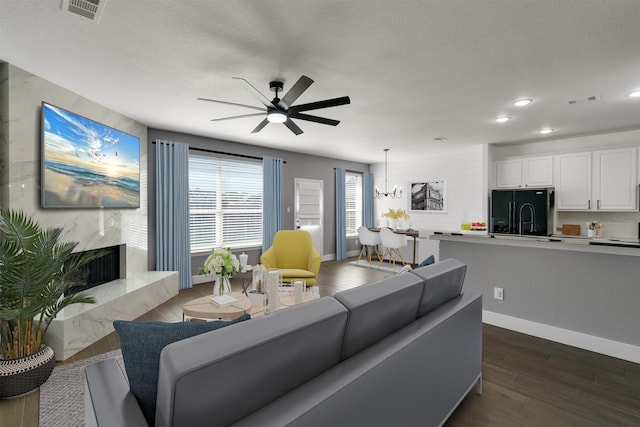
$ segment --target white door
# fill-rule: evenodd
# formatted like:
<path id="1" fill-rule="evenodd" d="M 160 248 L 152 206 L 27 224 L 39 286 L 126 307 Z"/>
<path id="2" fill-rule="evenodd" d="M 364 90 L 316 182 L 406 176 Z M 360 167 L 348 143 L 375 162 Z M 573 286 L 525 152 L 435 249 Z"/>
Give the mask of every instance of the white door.
<path id="1" fill-rule="evenodd" d="M 294 178 L 295 190 L 295 228 L 306 230 L 311 234 L 315 249 L 322 255 L 323 253 L 323 181 L 307 179 Z"/>

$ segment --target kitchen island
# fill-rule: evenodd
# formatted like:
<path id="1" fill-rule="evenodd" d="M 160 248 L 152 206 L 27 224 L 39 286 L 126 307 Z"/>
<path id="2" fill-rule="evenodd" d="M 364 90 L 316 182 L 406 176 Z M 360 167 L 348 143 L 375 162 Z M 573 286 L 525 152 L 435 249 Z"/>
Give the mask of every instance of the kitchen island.
<path id="1" fill-rule="evenodd" d="M 440 259 L 455 258 L 468 265 L 464 291 L 483 293 L 484 322 L 627 360 L 640 363 L 640 247 L 631 247 L 634 241 L 598 240 L 615 246 L 591 245 L 589 239 L 559 237 L 479 236 L 460 235 L 456 233 L 432 234 L 431 239 L 438 240 Z M 494 299 L 494 287 L 503 289 L 503 300 Z"/>

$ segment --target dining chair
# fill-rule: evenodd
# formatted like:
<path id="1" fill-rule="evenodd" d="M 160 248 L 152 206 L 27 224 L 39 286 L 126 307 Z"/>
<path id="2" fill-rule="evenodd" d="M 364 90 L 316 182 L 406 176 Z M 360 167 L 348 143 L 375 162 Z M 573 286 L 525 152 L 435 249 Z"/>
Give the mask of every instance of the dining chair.
<path id="1" fill-rule="evenodd" d="M 406 264 L 399 249 L 408 245 L 407 244 L 406 235 L 395 233 L 390 228 L 381 228 L 380 233 L 381 243 L 384 248 L 384 252 L 380 261 L 379 266 L 381 266 L 387 254 L 389 255 L 389 260 L 393 265 L 394 273 L 396 268 L 396 260 L 398 256 L 403 266 Z"/>
<path id="2" fill-rule="evenodd" d="M 356 264 L 359 262 L 363 254 L 366 253 L 369 262 L 370 268 L 372 261 L 372 250 L 375 250 L 375 253 L 378 260 L 380 260 L 380 255 L 378 251 L 378 247 L 381 243 L 380 233 L 369 230 L 366 226 L 360 226 L 357 230 L 360 243 L 362 247 L 357 259 Z"/>

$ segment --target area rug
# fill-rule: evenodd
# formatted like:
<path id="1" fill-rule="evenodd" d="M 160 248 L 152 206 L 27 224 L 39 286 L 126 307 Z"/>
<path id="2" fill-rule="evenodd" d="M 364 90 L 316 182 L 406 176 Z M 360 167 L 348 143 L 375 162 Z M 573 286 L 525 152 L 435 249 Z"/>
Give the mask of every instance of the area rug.
<path id="1" fill-rule="evenodd" d="M 356 261 L 352 261 L 347 264 L 351 265 L 364 268 L 371 268 L 371 269 L 387 271 L 393 273 L 394 271 L 393 264 L 387 262 L 383 262 L 381 266 L 379 262 L 372 261 L 371 266 L 369 266 L 369 262 L 365 259 L 361 259 L 359 263 L 356 263 Z M 395 273 L 399 273 L 402 268 L 402 262 L 396 263 Z"/>
<path id="2" fill-rule="evenodd" d="M 115 350 L 100 355 L 68 364 L 56 366 L 51 376 L 40 389 L 40 410 L 39 427 L 84 427 L 84 371 L 85 367 L 97 361 L 109 358 L 115 358 L 124 367 L 120 350 Z"/>

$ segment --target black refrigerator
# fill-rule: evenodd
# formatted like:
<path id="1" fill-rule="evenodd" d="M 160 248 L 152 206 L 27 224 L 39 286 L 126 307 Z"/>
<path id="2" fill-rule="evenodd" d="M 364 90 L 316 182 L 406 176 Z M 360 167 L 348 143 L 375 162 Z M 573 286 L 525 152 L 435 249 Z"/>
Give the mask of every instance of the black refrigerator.
<path id="1" fill-rule="evenodd" d="M 521 189 L 493 190 L 491 196 L 490 229 L 491 234 L 505 234 L 547 236 L 553 234 L 553 220 L 554 188 L 541 188 L 539 189 Z"/>

